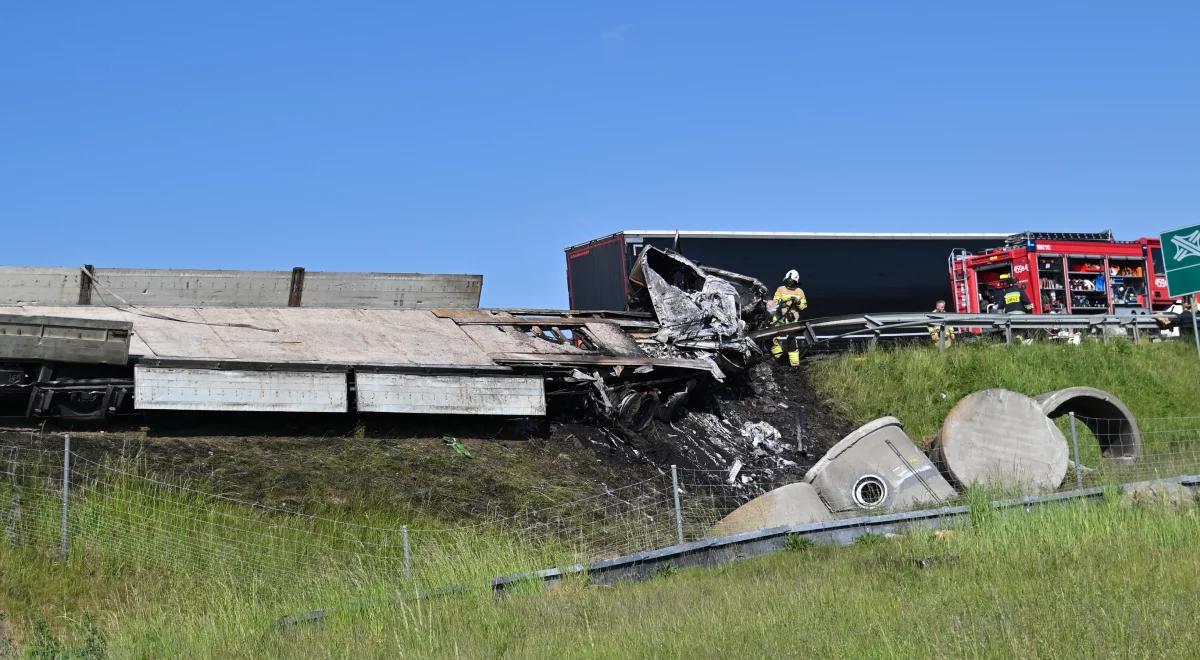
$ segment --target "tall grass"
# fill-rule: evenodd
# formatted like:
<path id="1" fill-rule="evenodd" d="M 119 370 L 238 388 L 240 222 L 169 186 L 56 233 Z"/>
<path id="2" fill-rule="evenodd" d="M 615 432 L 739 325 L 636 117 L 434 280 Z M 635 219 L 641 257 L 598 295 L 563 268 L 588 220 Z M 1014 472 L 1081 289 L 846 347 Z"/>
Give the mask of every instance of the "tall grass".
<path id="1" fill-rule="evenodd" d="M 951 408 L 964 396 L 983 389 L 1003 388 L 1031 395 L 1071 386 L 1090 386 L 1109 391 L 1122 399 L 1138 419 L 1143 434 L 1144 458 L 1137 465 L 1119 466 L 1100 460 L 1100 451 L 1093 435 L 1083 423 L 1077 424 L 1083 463 L 1095 471 L 1088 476 L 1089 483 L 1152 478 L 1200 471 L 1200 360 L 1191 344 L 1176 342 L 1138 345 L 1115 340 L 1108 343 L 1090 342 L 1077 346 L 1059 344 L 1007 345 L 990 343 L 963 344 L 943 353 L 933 346 L 870 350 L 813 361 L 814 385 L 837 411 L 859 424 L 887 414 L 899 417 L 918 444 L 934 437 Z M 1064 433 L 1069 433 L 1066 418 L 1058 422 Z"/>
<path id="2" fill-rule="evenodd" d="M 1200 571 L 1200 518 L 1195 511 L 1121 507 L 1114 498 L 1099 505 L 1064 505 L 1028 512 L 991 509 L 982 490 L 968 495 L 972 521 L 948 539 L 921 534 L 836 550 L 798 544 L 783 556 L 709 570 L 675 572 L 644 584 L 600 589 L 573 580 L 549 594 L 533 589 L 497 600 L 484 579 L 519 566 L 544 567 L 580 559 L 576 548 L 542 539 L 540 544 L 526 544 L 495 527 L 446 531 L 413 579 L 405 579 L 398 554 L 363 552 L 375 541 L 391 542 L 385 529 L 355 526 L 355 520 L 319 519 L 245 510 L 129 478 L 105 492 L 87 488 L 72 504 L 72 552 L 66 563 L 56 557 L 58 502 L 52 491 L 22 499 L 24 544 L 0 544 L 0 605 L 21 631 L 14 641 L 24 648 L 103 649 L 115 656 L 161 657 L 340 656 L 636 656 L 833 654 L 987 656 L 1030 653 L 1074 656 L 1113 652 L 1183 651 L 1200 639 L 1191 621 L 1200 611 L 1193 594 Z M 329 610 L 323 620 L 278 627 L 280 618 L 318 608 Z M 433 596 L 423 590 L 448 584 L 463 585 L 463 590 Z"/>
<path id="3" fill-rule="evenodd" d="M 981 389 L 1002 388 L 1033 395 L 1071 386 L 1089 386 L 1107 390 L 1120 397 L 1138 417 L 1147 419 L 1200 414 L 1200 361 L 1194 347 L 1182 341 L 1140 345 L 1115 340 L 1108 343 L 1086 342 L 1077 346 L 1059 344 L 1007 345 L 988 343 L 964 344 L 943 352 L 932 346 L 892 349 L 884 348 L 813 361 L 814 384 L 830 404 L 853 420 L 864 423 L 881 415 L 899 416 L 915 439 L 935 435 L 950 408 L 963 397 Z"/>
<path id="4" fill-rule="evenodd" d="M 450 524 L 428 519 L 330 513 L 314 516 L 251 507 L 137 471 L 128 463 L 77 464 L 70 485 L 68 560 L 59 559 L 61 508 L 59 471 L 53 460 L 23 464 L 19 478 L 0 482 L 0 612 L 19 613 L 17 643 L 44 638 L 42 620 L 67 637 L 92 638 L 92 630 L 81 623 L 87 613 L 107 631 L 120 631 L 113 648 L 131 647 L 154 654 L 185 654 L 188 630 L 215 632 L 241 639 L 269 631 L 284 617 L 319 609 L 339 613 L 422 601 L 431 591 L 452 586 L 455 599 L 491 598 L 490 578 L 554 566 L 570 566 L 633 550 L 672 544 L 674 519 L 659 509 L 670 495 L 658 482 L 620 489 L 602 496 L 470 524 Z M 406 526 L 412 555 L 403 553 Z"/>

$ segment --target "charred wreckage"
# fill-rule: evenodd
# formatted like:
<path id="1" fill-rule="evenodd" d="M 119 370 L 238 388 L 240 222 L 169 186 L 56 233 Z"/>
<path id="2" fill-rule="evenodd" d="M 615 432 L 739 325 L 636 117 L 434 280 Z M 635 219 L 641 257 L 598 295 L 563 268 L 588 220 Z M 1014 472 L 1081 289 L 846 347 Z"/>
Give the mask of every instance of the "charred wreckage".
<path id="1" fill-rule="evenodd" d="M 761 354 L 748 334 L 767 320 L 764 284 L 752 278 L 699 266 L 671 251 L 647 248 L 631 272 L 631 311 L 575 311 L 479 308 L 481 276 L 387 273 L 167 270 L 0 267 L 0 416 L 89 421 L 153 411 L 232 411 L 303 413 L 385 413 L 514 416 L 585 415 L 633 429 L 678 416 L 695 391 L 747 371 Z"/>

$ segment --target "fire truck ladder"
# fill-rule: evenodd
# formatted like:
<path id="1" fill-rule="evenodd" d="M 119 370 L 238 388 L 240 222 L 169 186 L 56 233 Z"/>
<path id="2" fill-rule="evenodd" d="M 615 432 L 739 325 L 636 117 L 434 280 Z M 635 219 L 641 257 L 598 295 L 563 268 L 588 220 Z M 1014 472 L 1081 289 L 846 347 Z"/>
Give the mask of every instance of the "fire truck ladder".
<path id="1" fill-rule="evenodd" d="M 965 260 L 971 254 L 964 248 L 953 248 L 948 258 L 948 266 L 952 280 L 952 287 L 954 299 L 954 309 L 959 312 L 966 312 L 969 308 L 969 291 L 967 279 L 967 270 L 965 266 Z"/>

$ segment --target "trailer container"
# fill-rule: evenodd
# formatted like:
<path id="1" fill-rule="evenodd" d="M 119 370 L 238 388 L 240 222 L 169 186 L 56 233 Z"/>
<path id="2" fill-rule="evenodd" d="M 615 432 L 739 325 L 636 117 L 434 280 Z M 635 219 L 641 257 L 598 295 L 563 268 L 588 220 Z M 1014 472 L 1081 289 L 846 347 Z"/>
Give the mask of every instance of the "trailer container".
<path id="1" fill-rule="evenodd" d="M 639 252 L 645 245 L 673 249 L 700 264 L 756 277 L 773 289 L 788 269 L 797 269 L 801 275 L 801 284 L 808 295 L 810 317 L 897 311 L 928 311 L 938 299 L 951 300 L 951 289 L 945 277 L 945 259 L 950 250 L 980 251 L 1001 243 L 1009 233 L 833 233 L 767 232 L 639 231 L 627 230 L 566 248 L 568 290 L 572 309 L 624 309 L 629 296 L 628 275 Z"/>

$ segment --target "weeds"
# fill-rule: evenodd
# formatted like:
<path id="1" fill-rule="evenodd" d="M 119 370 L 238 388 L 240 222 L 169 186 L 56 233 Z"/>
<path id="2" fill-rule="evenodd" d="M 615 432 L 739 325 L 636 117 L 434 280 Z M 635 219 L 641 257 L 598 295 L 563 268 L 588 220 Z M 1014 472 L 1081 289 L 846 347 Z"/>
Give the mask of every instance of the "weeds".
<path id="1" fill-rule="evenodd" d="M 788 534 L 785 541 L 784 546 L 784 551 L 795 553 L 802 552 L 806 552 L 812 549 L 815 545 L 811 539 L 797 534 Z"/>

